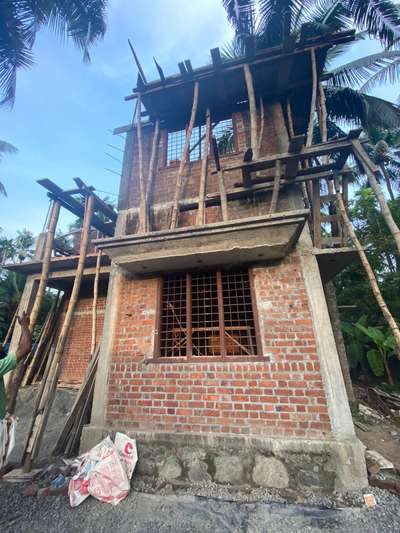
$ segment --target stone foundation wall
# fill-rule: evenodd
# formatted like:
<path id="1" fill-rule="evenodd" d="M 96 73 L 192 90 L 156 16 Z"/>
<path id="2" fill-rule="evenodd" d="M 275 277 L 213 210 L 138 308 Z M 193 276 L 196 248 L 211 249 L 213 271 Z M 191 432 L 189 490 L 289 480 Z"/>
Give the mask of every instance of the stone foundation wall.
<path id="1" fill-rule="evenodd" d="M 319 491 L 326 493 L 359 489 L 366 485 L 365 465 L 362 459 L 363 452 L 361 443 L 356 439 L 344 442 L 332 441 L 314 441 L 244 437 L 224 437 L 212 435 L 180 435 L 125 431 L 128 435 L 136 439 L 139 459 L 133 476 L 144 476 L 160 482 L 164 481 L 179 486 L 190 486 L 213 482 L 219 484 L 242 488 L 249 487 Z M 86 451 L 95 442 L 109 434 L 113 435 L 115 431 L 85 426 L 81 442 L 81 452 Z"/>

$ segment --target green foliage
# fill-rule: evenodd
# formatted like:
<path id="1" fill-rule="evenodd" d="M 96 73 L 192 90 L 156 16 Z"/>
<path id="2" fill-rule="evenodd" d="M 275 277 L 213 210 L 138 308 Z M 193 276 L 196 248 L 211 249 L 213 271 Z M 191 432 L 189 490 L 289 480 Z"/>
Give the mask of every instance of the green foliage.
<path id="1" fill-rule="evenodd" d="M 0 89 L 3 93 L 3 98 L 0 104 L 5 103 L 12 105 L 15 99 L 16 77 L 18 69 L 31 67 L 34 62 L 32 50 L 37 32 L 44 27 L 50 28 L 58 37 L 71 39 L 78 48 L 83 51 L 83 57 L 85 61 L 89 61 L 88 48 L 99 39 L 103 37 L 106 29 L 105 20 L 106 0 L 40 0 L 27 0 L 21 1 L 11 0 L 1 2 L 0 19 Z"/>

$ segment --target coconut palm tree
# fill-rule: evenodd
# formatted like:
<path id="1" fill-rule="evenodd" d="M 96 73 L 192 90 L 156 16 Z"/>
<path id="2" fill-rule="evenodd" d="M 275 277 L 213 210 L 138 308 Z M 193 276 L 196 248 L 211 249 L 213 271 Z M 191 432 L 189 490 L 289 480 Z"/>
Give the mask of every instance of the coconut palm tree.
<path id="1" fill-rule="evenodd" d="M 1 162 L 4 155 L 7 154 L 12 154 L 17 152 L 17 148 L 15 148 L 12 144 L 8 143 L 5 141 L 0 140 L 0 162 Z M 2 182 L 0 180 L 0 194 L 7 196 L 6 190 Z"/>
<path id="2" fill-rule="evenodd" d="M 107 0 L 2 0 L 0 11 L 0 90 L 2 94 L 1 104 L 13 105 L 15 97 L 17 70 L 23 68 L 30 68 L 34 61 L 32 50 L 37 32 L 43 27 L 48 27 L 60 38 L 70 38 L 79 49 L 83 51 L 83 57 L 86 62 L 90 60 L 88 48 L 99 39 L 103 37 L 106 29 L 105 14 Z"/>

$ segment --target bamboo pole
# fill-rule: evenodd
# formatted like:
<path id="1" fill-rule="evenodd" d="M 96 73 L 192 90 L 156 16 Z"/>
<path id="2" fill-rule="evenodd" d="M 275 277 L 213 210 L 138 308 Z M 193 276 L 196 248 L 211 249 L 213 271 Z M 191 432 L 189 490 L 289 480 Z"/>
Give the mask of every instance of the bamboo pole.
<path id="1" fill-rule="evenodd" d="M 318 83 L 317 74 L 316 59 L 316 55 L 315 48 L 311 48 L 310 52 L 311 56 L 312 76 L 312 93 L 310 109 L 310 113 L 308 130 L 306 146 L 310 146 L 312 145 L 314 129 L 314 119 L 316 107 L 317 93 Z"/>
<path id="2" fill-rule="evenodd" d="M 33 376 L 34 371 L 36 367 L 37 362 L 40 356 L 42 347 L 48 336 L 53 320 L 56 310 L 59 299 L 60 292 L 59 290 L 54 300 L 48 313 L 40 335 L 36 349 L 25 373 L 22 383 L 23 386 L 28 384 Z"/>
<path id="3" fill-rule="evenodd" d="M 52 206 L 48 224 L 46 241 L 42 263 L 42 270 L 38 289 L 30 316 L 30 331 L 33 333 L 37 320 L 43 300 L 48 280 L 50 269 L 51 258 L 54 242 L 55 233 L 60 211 L 60 203 L 54 199 Z M 20 363 L 12 373 L 7 387 L 8 409 L 9 413 L 13 414 L 15 410 L 18 391 L 22 380 L 25 367 Z"/>
<path id="4" fill-rule="evenodd" d="M 258 155 L 262 154 L 261 153 L 262 142 L 264 133 L 265 121 L 265 113 L 264 102 L 262 97 L 260 97 L 260 128 L 258 140 Z"/>
<path id="5" fill-rule="evenodd" d="M 380 185 L 376 179 L 373 166 L 374 165 L 358 139 L 352 141 L 353 149 L 354 154 L 360 164 L 363 168 L 368 178 L 369 183 L 378 201 L 382 215 L 395 241 L 399 253 L 400 255 L 400 230 L 395 221 L 389 208 Z"/>
<path id="6" fill-rule="evenodd" d="M 287 97 L 286 102 L 286 109 L 288 121 L 288 129 L 290 138 L 294 137 L 295 135 L 294 125 L 292 109 L 290 97 Z"/>
<path id="7" fill-rule="evenodd" d="M 18 314 L 19 310 L 19 303 L 15 311 L 10 324 L 3 341 L 2 344 L 4 346 L 7 344 L 10 338 L 14 328 Z"/>
<path id="8" fill-rule="evenodd" d="M 142 136 L 141 113 L 141 95 L 139 92 L 137 100 L 137 119 L 136 125 L 138 149 L 138 156 L 139 178 L 139 193 L 140 199 L 139 208 L 138 233 L 143 233 L 146 231 L 145 194 L 144 174 L 143 167 L 143 140 Z"/>
<path id="9" fill-rule="evenodd" d="M 279 192 L 281 176 L 281 160 L 276 160 L 274 182 L 270 208 L 270 214 L 271 214 L 275 213 L 277 206 L 279 196 Z"/>
<path id="10" fill-rule="evenodd" d="M 258 135 L 257 112 L 255 95 L 253 79 L 250 67 L 247 63 L 243 67 L 248 96 L 249 103 L 250 125 L 251 147 L 253 150 L 253 155 L 254 159 L 258 159 L 259 155 L 259 150 Z"/>
<path id="11" fill-rule="evenodd" d="M 191 137 L 196 117 L 199 97 L 199 83 L 197 80 L 194 85 L 193 100 L 190 121 L 186 133 L 185 143 L 179 168 L 176 181 L 175 192 L 172 209 L 170 223 L 170 229 L 173 229 L 177 227 L 179 208 L 179 200 L 182 188 L 183 174 L 188 157 Z"/>
<path id="12" fill-rule="evenodd" d="M 221 208 L 222 216 L 222 220 L 226 222 L 229 218 L 228 211 L 227 197 L 224 176 L 224 170 L 221 168 L 218 172 L 219 189 L 220 193 Z"/>
<path id="13" fill-rule="evenodd" d="M 94 197 L 91 193 L 87 198 L 83 223 L 79 259 L 73 286 L 64 321 L 58 339 L 52 363 L 49 372 L 48 378 L 39 402 L 39 406 L 33 417 L 32 431 L 28 439 L 28 443 L 24 452 L 24 471 L 30 471 L 32 460 L 37 456 L 43 434 L 53 402 L 58 378 L 61 368 L 61 364 L 62 356 L 67 339 L 78 297 L 82 280 L 88 246 L 92 214 L 93 210 Z"/>
<path id="14" fill-rule="evenodd" d="M 372 291 L 381 310 L 383 315 L 389 326 L 393 334 L 395 340 L 397 357 L 400 359 L 400 331 L 398 326 L 383 298 L 377 281 L 363 248 L 354 230 L 351 222 L 346 210 L 342 196 L 339 189 L 339 185 L 337 182 L 336 187 L 336 195 L 339 212 L 347 229 L 348 233 L 356 248 L 363 266 L 365 270 L 371 286 Z"/>
<path id="15" fill-rule="evenodd" d="M 95 275 L 94 282 L 93 296 L 92 311 L 92 327 L 91 348 L 90 353 L 93 354 L 96 346 L 96 331 L 97 313 L 98 291 L 101 263 L 101 258 L 102 252 L 100 249 L 97 255 Z"/>
<path id="16" fill-rule="evenodd" d="M 149 171 L 147 179 L 146 200 L 145 214 L 146 220 L 146 231 L 150 231 L 150 209 L 151 199 L 153 192 L 154 175 L 156 166 L 158 159 L 158 147 L 160 140 L 160 121 L 158 118 L 154 126 L 153 140 L 151 148 L 151 153 L 149 167 Z"/>
<path id="17" fill-rule="evenodd" d="M 42 269 L 38 290 L 32 310 L 30 314 L 30 329 L 32 333 L 39 314 L 47 284 L 49 275 L 51 258 L 51 254 L 53 249 L 55 233 L 60 211 L 60 203 L 54 199 L 48 224 L 46 242 L 43 256 Z"/>
<path id="18" fill-rule="evenodd" d="M 207 108 L 206 115 L 206 129 L 204 145 L 204 151 L 202 161 L 200 181 L 199 190 L 199 200 L 197 216 L 196 224 L 199 225 L 205 224 L 205 200 L 207 180 L 208 171 L 209 155 L 209 150 L 211 134 L 211 119 L 210 110 L 211 109 Z"/>

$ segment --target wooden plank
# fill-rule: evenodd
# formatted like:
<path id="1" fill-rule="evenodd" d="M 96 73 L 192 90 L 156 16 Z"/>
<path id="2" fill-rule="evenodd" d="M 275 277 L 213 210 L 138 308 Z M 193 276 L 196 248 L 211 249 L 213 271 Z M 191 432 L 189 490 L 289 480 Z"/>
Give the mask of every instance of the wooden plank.
<path id="1" fill-rule="evenodd" d="M 379 168 L 373 162 L 363 148 L 359 140 L 356 139 L 351 141 L 354 155 L 359 162 L 363 169 L 367 172 L 369 171 L 373 174 L 379 173 Z"/>
<path id="2" fill-rule="evenodd" d="M 178 65 L 180 72 L 182 77 L 186 79 L 188 78 L 188 73 L 185 66 L 184 62 L 179 62 Z"/>
<path id="3" fill-rule="evenodd" d="M 193 77 L 193 68 L 190 59 L 186 59 L 185 61 L 184 59 L 184 63 L 187 73 L 188 73 L 188 77 L 191 78 Z"/>
<path id="4" fill-rule="evenodd" d="M 321 211 L 320 198 L 320 182 L 315 180 L 312 184 L 312 195 L 313 201 L 312 199 L 313 213 L 313 243 L 316 248 L 320 248 L 322 243 L 321 222 L 321 214 L 320 209 Z"/>
<path id="5" fill-rule="evenodd" d="M 177 227 L 178 217 L 179 212 L 178 207 L 182 186 L 183 174 L 185 166 L 186 165 L 189 151 L 190 139 L 192 134 L 194 123 L 196 118 L 199 96 L 199 83 L 195 81 L 194 87 L 192 108 L 190 120 L 186 133 L 186 137 L 181 160 L 176 181 L 175 193 L 173 203 L 170 222 L 170 229 Z"/>
<path id="6" fill-rule="evenodd" d="M 336 202 L 336 195 L 334 194 L 329 194 L 325 195 L 321 195 L 320 198 L 321 205 L 327 203 Z"/>
<path id="7" fill-rule="evenodd" d="M 249 163 L 243 163 L 225 168 L 226 172 L 231 171 L 247 169 L 251 172 L 255 172 L 261 170 L 274 167 L 276 159 L 280 159 L 282 163 L 286 163 L 292 159 L 300 157 L 300 161 L 304 161 L 308 159 L 339 152 L 345 149 L 351 148 L 353 141 L 350 141 L 346 138 L 325 143 L 316 144 L 312 146 L 303 148 L 299 155 L 287 152 L 261 157 L 257 160 Z M 321 167 L 314 167 L 319 169 Z M 311 169 L 307 169 L 308 172 Z"/>
<path id="8" fill-rule="evenodd" d="M 198 225 L 202 225 L 206 223 L 205 214 L 205 200 L 207 181 L 208 173 L 209 153 L 211 130 L 211 119 L 210 110 L 211 109 L 207 108 L 206 115 L 206 129 L 202 162 L 200 179 L 199 190 L 199 204 L 196 222 Z"/>
<path id="9" fill-rule="evenodd" d="M 130 40 L 131 39 L 128 39 L 128 43 L 132 53 L 137 67 L 139 71 L 141 77 L 144 84 L 147 84 L 147 80 L 143 70 L 140 62 L 132 44 Z"/>
<path id="10" fill-rule="evenodd" d="M 210 53 L 211 55 L 213 68 L 216 70 L 220 70 L 222 67 L 222 60 L 219 48 L 217 47 L 212 49 L 211 48 Z"/>
<path id="11" fill-rule="evenodd" d="M 281 175 L 281 162 L 282 161 L 278 160 L 276 161 L 275 172 L 273 190 L 270 209 L 269 213 L 272 214 L 276 212 L 277 205 L 279 196 L 280 185 Z"/>
<path id="12" fill-rule="evenodd" d="M 220 194 L 221 207 L 222 215 L 222 219 L 223 221 L 227 221 L 229 219 L 227 202 L 227 198 L 225 185 L 224 178 L 224 171 L 222 168 L 218 173 L 219 190 Z"/>
<path id="13" fill-rule="evenodd" d="M 249 64 L 244 64 L 243 68 L 247 90 L 249 105 L 250 123 L 250 127 L 251 147 L 253 150 L 254 158 L 258 159 L 259 155 L 258 146 L 258 121 L 256 103 L 254 86 L 252 73 Z"/>
<path id="14" fill-rule="evenodd" d="M 156 60 L 154 56 L 153 55 L 153 60 L 155 64 L 157 70 L 160 77 L 161 82 L 164 83 L 166 79 L 163 71 L 161 67 L 157 61 Z"/>

